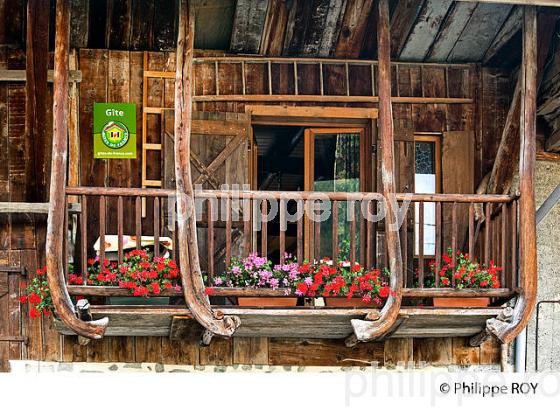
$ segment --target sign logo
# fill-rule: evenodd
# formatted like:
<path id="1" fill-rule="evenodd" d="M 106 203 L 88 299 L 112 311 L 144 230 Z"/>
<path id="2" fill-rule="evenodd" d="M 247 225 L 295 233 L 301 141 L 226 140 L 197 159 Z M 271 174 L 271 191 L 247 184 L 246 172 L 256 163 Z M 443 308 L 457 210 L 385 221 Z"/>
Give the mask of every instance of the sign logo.
<path id="1" fill-rule="evenodd" d="M 129 103 L 94 103 L 93 118 L 94 158 L 113 159 L 134 159 L 137 157 L 136 148 L 136 105 Z"/>
<path id="2" fill-rule="evenodd" d="M 128 142 L 129 136 L 129 132 L 127 128 L 123 123 L 116 121 L 109 121 L 102 130 L 101 135 L 103 143 L 108 147 L 113 149 L 117 149 L 123 147 Z"/>

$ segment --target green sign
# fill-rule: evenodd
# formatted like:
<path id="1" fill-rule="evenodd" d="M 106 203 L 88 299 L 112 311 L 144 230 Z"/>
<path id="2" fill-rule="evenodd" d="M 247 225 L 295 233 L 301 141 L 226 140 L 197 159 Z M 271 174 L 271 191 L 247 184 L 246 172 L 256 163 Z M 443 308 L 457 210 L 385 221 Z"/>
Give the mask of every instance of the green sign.
<path id="1" fill-rule="evenodd" d="M 129 103 L 94 103 L 94 125 L 93 129 L 94 133 L 94 158 L 117 159 L 136 159 L 136 105 Z"/>

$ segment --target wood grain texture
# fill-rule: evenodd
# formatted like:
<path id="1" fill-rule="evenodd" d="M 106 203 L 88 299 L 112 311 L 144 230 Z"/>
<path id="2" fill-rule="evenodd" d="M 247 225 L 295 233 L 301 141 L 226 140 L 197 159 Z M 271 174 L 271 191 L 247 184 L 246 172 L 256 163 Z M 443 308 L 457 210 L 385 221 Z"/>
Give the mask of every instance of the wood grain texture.
<path id="1" fill-rule="evenodd" d="M 449 60 L 454 61 L 480 61 L 484 56 L 485 51 L 488 49 L 499 30 L 507 18 L 511 10 L 512 5 L 478 4 L 462 34 L 449 55 Z"/>
<path id="2" fill-rule="evenodd" d="M 417 21 L 411 31 L 405 44 L 399 56 L 400 59 L 407 61 L 422 61 L 426 55 L 439 30 L 443 23 L 445 17 L 449 8 L 453 2 L 452 0 L 444 0 L 440 1 L 434 0 L 427 0 L 420 11 Z"/>
<path id="3" fill-rule="evenodd" d="M 237 0 L 234 18 L 234 24 L 231 37 L 230 49 L 235 52 L 250 53 L 258 53 L 260 49 L 261 39 L 267 11 L 268 4 L 268 0 Z"/>

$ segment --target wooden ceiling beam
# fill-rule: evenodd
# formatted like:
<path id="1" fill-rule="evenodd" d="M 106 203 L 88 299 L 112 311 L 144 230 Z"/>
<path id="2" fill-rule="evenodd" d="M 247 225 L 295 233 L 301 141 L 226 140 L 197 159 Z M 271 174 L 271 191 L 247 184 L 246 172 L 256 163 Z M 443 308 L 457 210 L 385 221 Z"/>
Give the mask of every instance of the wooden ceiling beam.
<path id="1" fill-rule="evenodd" d="M 355 58 L 359 57 L 363 42 L 367 24 L 370 13 L 375 12 L 375 0 L 347 0 L 346 9 L 343 18 L 339 36 L 333 56 L 340 58 Z"/>
<path id="2" fill-rule="evenodd" d="M 272 56 L 278 56 L 282 55 L 287 22 L 288 18 L 288 10 L 286 0 L 269 0 L 269 3 L 263 28 L 263 32 L 261 37 L 260 52 L 261 55 Z"/>
<path id="3" fill-rule="evenodd" d="M 406 61 L 423 61 L 439 31 L 450 7 L 452 6 L 454 0 L 426 0 L 426 1 L 412 29 L 400 54 L 399 59 Z"/>
<path id="4" fill-rule="evenodd" d="M 495 37 L 492 43 L 486 52 L 483 60 L 483 64 L 487 64 L 511 39 L 519 30 L 521 30 L 523 14 L 523 7 L 515 7 L 510 14 Z"/>
<path id="5" fill-rule="evenodd" d="M 398 59 L 407 40 L 410 32 L 415 23 L 424 4 L 424 0 L 403 0 L 398 2 L 393 14 L 391 21 L 391 58 Z"/>
<path id="6" fill-rule="evenodd" d="M 258 53 L 261 45 L 261 39 L 268 7 L 269 0 L 237 0 L 233 26 L 230 44 L 231 51 L 246 53 Z"/>
<path id="7" fill-rule="evenodd" d="M 477 6 L 462 34 L 447 59 L 451 61 L 481 61 L 486 51 L 489 47 L 509 15 L 513 6 L 509 5 L 488 4 L 484 3 Z"/>
<path id="8" fill-rule="evenodd" d="M 476 3 L 465 2 L 463 3 L 454 3 L 449 12 L 426 56 L 427 61 L 445 62 L 447 58 L 469 22 L 477 6 Z"/>

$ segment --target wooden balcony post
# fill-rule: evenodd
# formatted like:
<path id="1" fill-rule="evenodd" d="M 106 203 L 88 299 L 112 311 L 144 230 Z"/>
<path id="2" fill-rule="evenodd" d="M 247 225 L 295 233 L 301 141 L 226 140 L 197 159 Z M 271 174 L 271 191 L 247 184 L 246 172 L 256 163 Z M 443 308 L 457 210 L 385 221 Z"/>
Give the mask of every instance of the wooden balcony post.
<path id="1" fill-rule="evenodd" d="M 85 322 L 77 318 L 76 311 L 68 294 L 65 281 L 63 253 L 63 241 L 67 228 L 64 223 L 66 210 L 65 203 L 65 193 L 67 158 L 68 108 L 69 74 L 68 70 L 69 58 L 69 0 L 58 0 L 56 6 L 56 24 L 54 70 L 53 137 L 51 176 L 46 245 L 47 277 L 54 307 L 57 314 L 63 323 L 79 335 L 92 339 L 99 339 L 103 336 L 108 323 L 107 317 L 97 321 Z"/>
<path id="2" fill-rule="evenodd" d="M 392 328 L 397 318 L 400 309 L 402 294 L 402 272 L 403 268 L 401 251 L 399 230 L 390 228 L 396 226 L 397 218 L 393 208 L 397 205 L 395 196 L 396 190 L 394 176 L 394 147 L 391 93 L 390 35 L 390 28 L 388 0 L 379 0 L 379 6 L 378 27 L 377 32 L 379 65 L 378 69 L 379 93 L 379 115 L 382 150 L 382 163 L 381 170 L 383 194 L 386 199 L 386 222 L 385 220 L 387 250 L 391 275 L 390 286 L 391 292 L 377 320 L 365 320 L 353 319 L 352 324 L 357 341 L 368 341 L 381 337 Z M 389 198 L 395 198 L 394 202 Z"/>
<path id="3" fill-rule="evenodd" d="M 239 325 L 239 319 L 234 316 L 224 316 L 221 311 L 213 311 L 210 305 L 208 297 L 205 293 L 205 287 L 202 276 L 198 252 L 196 220 L 194 201 L 194 192 L 192 182 L 190 160 L 190 145 L 192 102 L 192 75 L 194 32 L 194 16 L 188 0 L 181 0 L 178 32 L 176 60 L 175 97 L 175 145 L 174 149 L 177 203 L 177 221 L 179 241 L 179 257 L 185 301 L 195 319 L 206 329 L 214 334 L 227 337 L 233 334 Z"/>
<path id="4" fill-rule="evenodd" d="M 496 319 L 488 322 L 488 330 L 504 343 L 509 343 L 525 328 L 530 319 L 536 302 L 537 284 L 536 217 L 534 183 L 534 177 L 536 157 L 536 104 L 537 82 L 537 12 L 535 6 L 525 6 L 524 11 L 523 34 L 523 56 L 521 68 L 520 150 L 520 162 L 519 166 L 520 182 L 519 215 L 519 230 L 521 234 L 519 240 L 519 257 L 520 287 L 521 291 L 516 303 L 511 321 L 507 324 Z"/>

